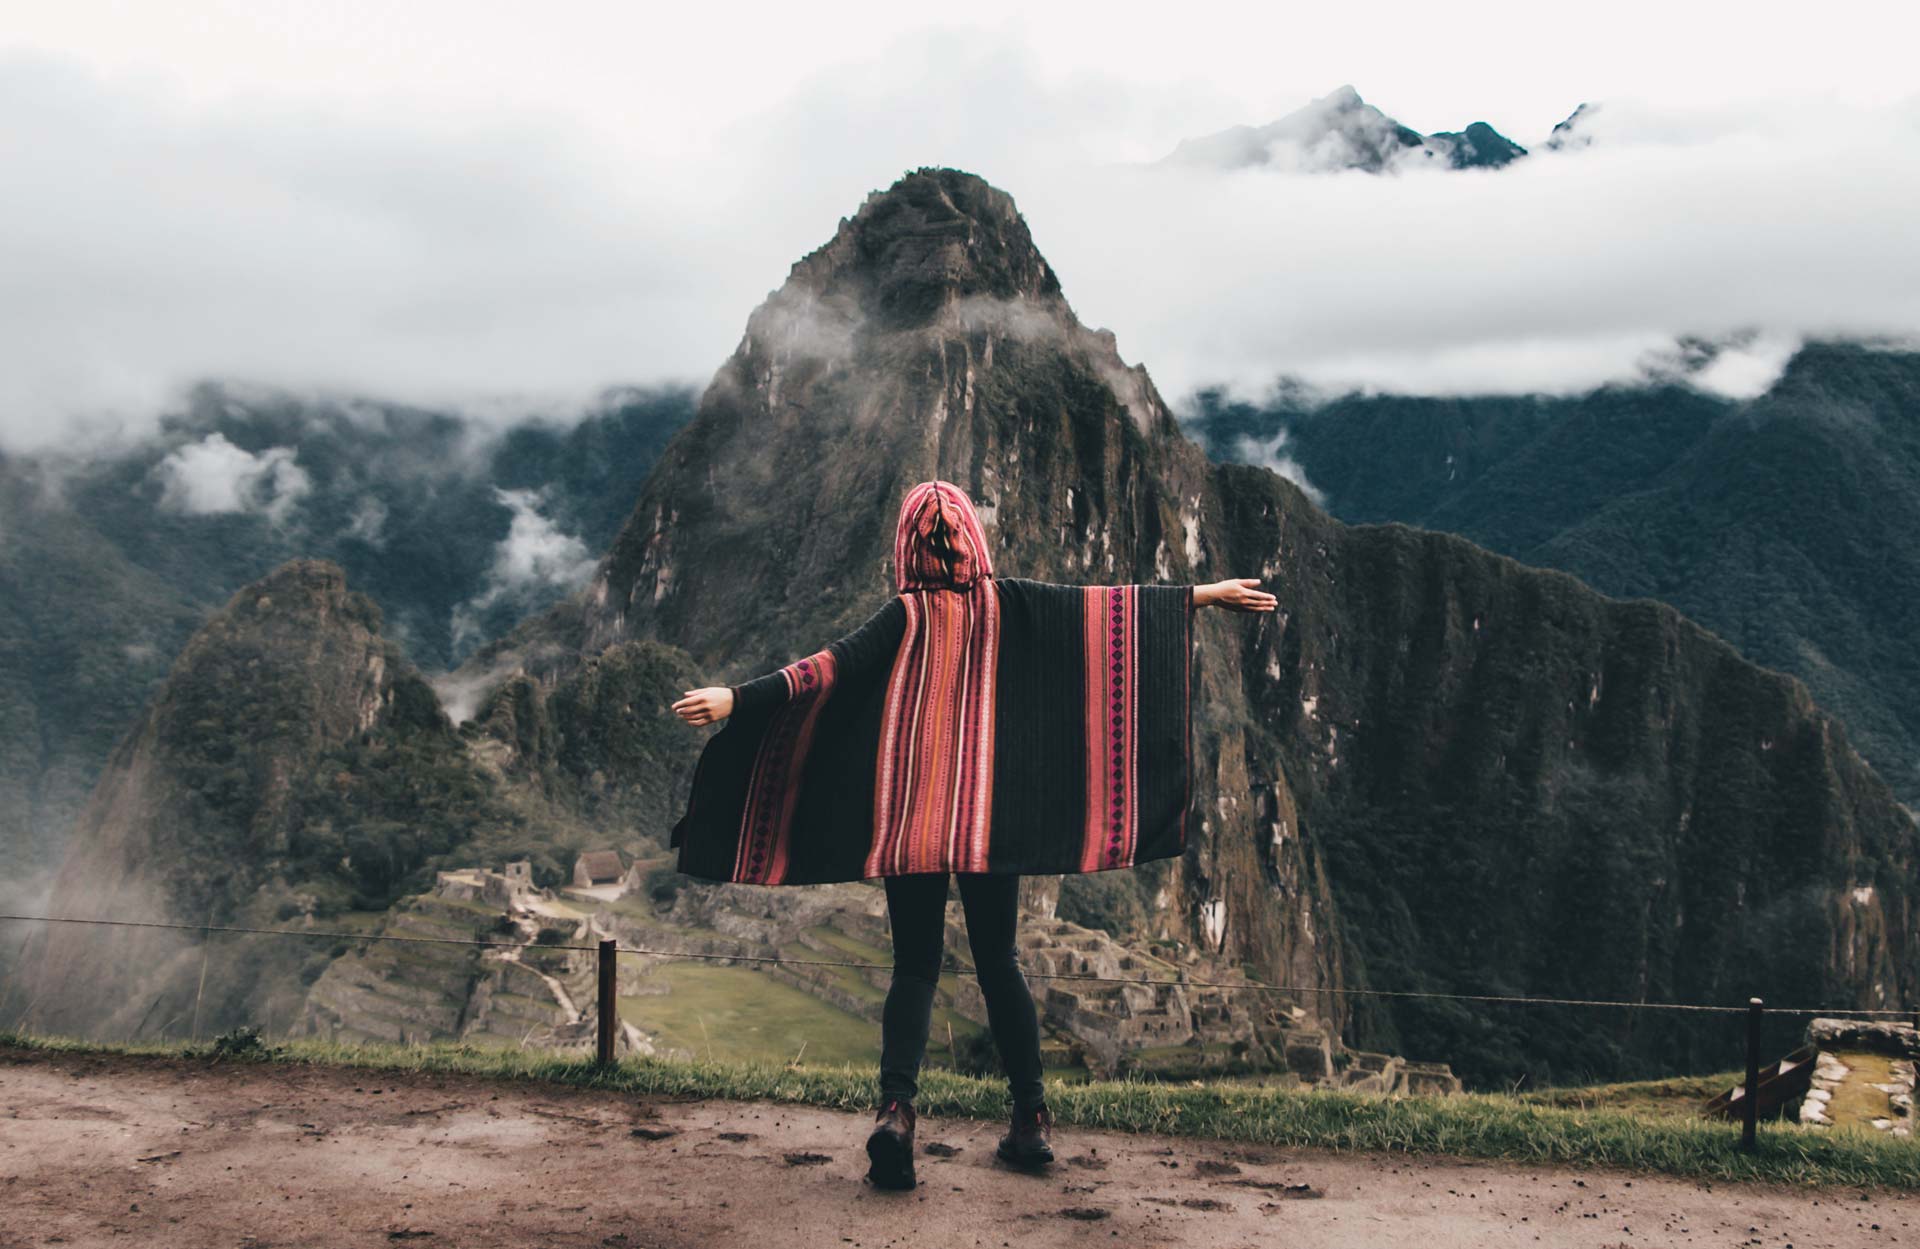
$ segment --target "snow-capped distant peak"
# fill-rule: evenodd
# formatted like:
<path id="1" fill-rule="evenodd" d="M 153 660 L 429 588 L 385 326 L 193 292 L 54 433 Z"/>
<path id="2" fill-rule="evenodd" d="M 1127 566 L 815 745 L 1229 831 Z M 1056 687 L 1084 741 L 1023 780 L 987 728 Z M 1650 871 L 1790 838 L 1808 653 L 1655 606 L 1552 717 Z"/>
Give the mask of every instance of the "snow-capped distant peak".
<path id="1" fill-rule="evenodd" d="M 1476 122 L 1460 131 L 1422 135 L 1364 101 L 1353 85 L 1346 84 L 1275 121 L 1261 126 L 1239 126 L 1182 141 L 1162 162 L 1225 169 L 1264 167 L 1284 172 L 1321 173 L 1356 169 L 1375 174 L 1426 165 L 1452 169 L 1502 166 L 1527 153 L 1485 122 Z"/>

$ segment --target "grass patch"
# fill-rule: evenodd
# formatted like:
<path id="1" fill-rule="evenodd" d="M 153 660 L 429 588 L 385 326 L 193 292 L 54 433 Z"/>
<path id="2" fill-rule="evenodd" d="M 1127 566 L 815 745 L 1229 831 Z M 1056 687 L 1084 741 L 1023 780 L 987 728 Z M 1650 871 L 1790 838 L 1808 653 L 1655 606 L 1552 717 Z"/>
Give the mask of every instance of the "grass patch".
<path id="1" fill-rule="evenodd" d="M 823 942 L 851 960 L 889 966 L 892 960 L 891 953 L 846 934 L 828 924 L 818 924 L 807 930 Z"/>
<path id="2" fill-rule="evenodd" d="M 859 969 L 844 967 L 818 967 L 813 969 L 852 997 L 870 1003 L 884 1002 L 886 991 L 871 983 Z M 796 960 L 818 960 L 824 957 L 819 951 L 796 942 L 781 947 L 776 951 L 781 957 Z"/>
<path id="3" fill-rule="evenodd" d="M 596 912 L 596 908 L 587 906 L 577 901 L 558 897 L 542 900 L 542 906 L 548 911 L 558 911 L 577 919 L 587 918 Z M 633 907 L 631 913 L 640 914 L 651 918 L 651 911 Z M 617 903 L 604 904 L 613 909 L 620 909 L 626 904 L 624 899 Z M 536 918 L 552 918 L 552 915 L 536 915 Z"/>
<path id="4" fill-rule="evenodd" d="M 1393 1098 L 1339 1091 L 1262 1089 L 1224 1084 L 1195 1086 L 1122 1081 L 1048 1085 L 1048 1100 L 1059 1124 L 1131 1132 L 1151 1132 L 1334 1150 L 1441 1154 L 1539 1164 L 1612 1167 L 1710 1179 L 1920 1189 L 1920 1145 L 1861 1130 L 1810 1132 L 1786 1126 L 1762 1126 L 1757 1154 L 1740 1153 L 1737 1126 L 1639 1115 L 1617 1109 L 1556 1107 L 1501 1094 Z M 452 1072 L 515 1081 L 560 1083 L 626 1093 L 772 1099 L 863 1112 L 871 1111 L 876 1075 L 874 1064 L 847 1062 L 838 1067 L 632 1058 L 602 1069 L 585 1056 L 456 1044 L 354 1045 L 298 1039 L 221 1061 L 295 1062 L 405 1071 Z M 1004 1083 L 929 1068 L 922 1075 L 919 1107 L 925 1114 L 998 1120 L 1006 1111 Z M 110 1044 L 0 1032 L 0 1045 L 47 1051 L 212 1057 L 213 1044 L 147 1043 Z"/>
<path id="5" fill-rule="evenodd" d="M 878 1064 L 878 1027 L 870 1021 L 847 1013 L 814 996 L 750 967 L 711 963 L 665 963 L 651 973 L 668 981 L 668 993 L 620 998 L 621 1016 L 675 1049 L 728 1062 L 766 1061 L 767 1054 L 780 1054 L 789 1059 L 798 1052 L 809 1062 L 834 1063 L 857 1062 Z"/>
<path id="6" fill-rule="evenodd" d="M 1550 1088 L 1519 1094 L 1516 1100 L 1523 1104 L 1566 1109 L 1593 1110 L 1615 1110 L 1652 1118 L 1697 1118 L 1704 1103 L 1744 1080 L 1744 1072 L 1729 1071 L 1722 1073 L 1582 1087 Z"/>
<path id="7" fill-rule="evenodd" d="M 442 909 L 459 912 L 489 921 L 497 919 L 506 912 L 499 906 L 475 900 L 458 898 L 435 894 L 422 895 L 423 901 L 430 900 L 432 905 Z"/>
<path id="8" fill-rule="evenodd" d="M 1832 1056 L 1850 1070 L 1848 1076 L 1835 1090 L 1826 1112 L 1835 1127 L 1854 1125 L 1871 1130 L 1871 1120 L 1892 1118 L 1894 1114 L 1889 1095 L 1873 1085 L 1890 1083 L 1893 1079 L 1891 1058 L 1885 1055 L 1861 1051 L 1837 1051 Z"/>
<path id="9" fill-rule="evenodd" d="M 316 917 L 315 923 L 320 929 L 364 934 L 378 932 L 380 928 L 392 915 L 391 911 L 357 910 L 347 910 Z"/>
<path id="10" fill-rule="evenodd" d="M 929 1060 L 942 1055 L 949 1063 L 956 1060 L 955 1047 L 963 1046 L 976 1035 L 985 1035 L 988 1029 L 956 1011 L 948 1004 L 936 998 L 932 1012 L 927 1054 Z M 1049 1070 L 1043 1067 L 1043 1076 Z M 954 1043 L 949 1045 L 949 1035 Z"/>
<path id="11" fill-rule="evenodd" d="M 595 900 L 591 909 L 587 908 L 587 902 L 581 899 L 563 900 L 557 904 L 577 912 L 583 917 L 600 912 L 604 912 L 648 922 L 658 922 L 660 918 L 651 903 L 642 896 L 627 895 L 612 900 Z"/>

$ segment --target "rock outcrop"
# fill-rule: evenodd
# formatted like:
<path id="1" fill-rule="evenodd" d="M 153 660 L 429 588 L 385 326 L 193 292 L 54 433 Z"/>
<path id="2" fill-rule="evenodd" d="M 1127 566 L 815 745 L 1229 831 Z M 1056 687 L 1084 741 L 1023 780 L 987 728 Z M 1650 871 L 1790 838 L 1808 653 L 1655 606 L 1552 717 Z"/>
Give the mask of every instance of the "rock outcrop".
<path id="1" fill-rule="evenodd" d="M 118 746 L 86 806 L 52 891 L 51 914 L 73 918 L 211 925 L 269 925 L 299 916 L 305 908 L 287 868 L 301 853 L 302 799 L 329 752 L 377 730 L 451 733 L 428 688 L 380 632 L 380 611 L 367 597 L 348 589 L 339 567 L 322 561 L 293 561 L 242 590 L 189 640 L 151 706 Z M 277 1016 L 288 1023 L 298 1007 L 297 973 L 325 948 L 287 941 L 150 928 L 48 923 L 34 937 L 5 1019 L 38 1030 L 127 1035 L 171 1029 L 175 1035 Z"/>

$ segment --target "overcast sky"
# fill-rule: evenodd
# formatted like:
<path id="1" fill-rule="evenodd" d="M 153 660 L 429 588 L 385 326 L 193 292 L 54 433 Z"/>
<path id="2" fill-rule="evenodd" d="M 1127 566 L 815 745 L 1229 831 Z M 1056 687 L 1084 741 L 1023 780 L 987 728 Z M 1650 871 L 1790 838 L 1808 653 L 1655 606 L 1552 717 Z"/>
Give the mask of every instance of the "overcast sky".
<path id="1" fill-rule="evenodd" d="M 1012 193 L 1084 322 L 1113 329 L 1126 360 L 1145 363 L 1171 402 L 1210 381 L 1255 393 L 1274 376 L 1416 391 L 1574 390 L 1641 371 L 1676 334 L 1752 334 L 1714 384 L 1754 390 L 1804 333 L 1920 331 L 1920 104 L 1910 67 L 1920 23 L 1910 6 L 1829 1 L 1790 24 L 1746 3 L 1370 5 L 1347 18 L 1334 6 L 970 4 L 965 26 L 928 26 L 915 4 L 669 6 L 574 3 L 0 2 L 0 445 L 70 442 L 79 422 L 148 424 L 186 382 L 214 376 L 465 406 L 497 415 L 568 408 L 608 383 L 707 379 L 737 343 L 749 311 L 869 193 L 918 164 L 960 165 Z M 1600 101 L 1592 150 L 1524 161 L 1499 174 L 1322 175 L 1144 170 L 1185 136 L 1271 120 L 1345 83 L 1405 124 L 1427 132 L 1484 120 L 1530 148 L 1581 101 Z"/>

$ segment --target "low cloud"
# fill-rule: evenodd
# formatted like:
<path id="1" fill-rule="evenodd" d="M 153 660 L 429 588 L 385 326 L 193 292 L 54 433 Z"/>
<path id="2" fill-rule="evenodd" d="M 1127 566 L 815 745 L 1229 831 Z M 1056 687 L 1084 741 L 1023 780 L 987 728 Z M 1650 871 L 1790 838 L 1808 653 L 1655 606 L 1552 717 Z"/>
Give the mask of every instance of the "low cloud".
<path id="1" fill-rule="evenodd" d="M 1718 342 L 1686 338 L 1643 357 L 1642 367 L 1650 380 L 1678 381 L 1719 397 L 1743 400 L 1757 397 L 1772 387 L 1804 340 L 1795 334 L 1746 331 L 1728 335 Z"/>
<path id="2" fill-rule="evenodd" d="M 101 428 L 151 428 L 187 384 L 207 376 L 316 393 L 356 393 L 466 413 L 484 425 L 537 410 L 577 417 L 606 384 L 679 380 L 702 386 L 739 342 L 748 313 L 869 194 L 921 164 L 965 167 L 1013 195 L 1082 321 L 1113 330 L 1125 361 L 1144 364 L 1170 403 L 1207 384 L 1254 396 L 1286 376 L 1332 392 L 1565 393 L 1651 376 L 1678 341 L 1753 337 L 1690 379 L 1729 395 L 1763 386 L 1784 345 L 1812 335 L 1910 334 L 1920 329 L 1920 235 L 1907 220 L 1920 195 L 1920 98 L 1874 108 L 1787 94 L 1680 110 L 1653 99 L 1605 98 L 1580 121 L 1590 147 L 1549 153 L 1540 143 L 1593 87 L 1569 82 L 1566 104 L 1523 126 L 1488 102 L 1485 118 L 1535 152 L 1502 171 L 1421 171 L 1406 177 L 1155 167 L 1180 139 L 1275 118 L 1350 76 L 1336 67 L 1263 115 L 1224 115 L 1218 93 L 1088 71 L 1061 78 L 1013 31 L 923 31 L 817 73 L 765 112 L 713 127 L 669 155 L 620 149 L 592 119 L 488 109 L 390 111 L 261 95 L 194 105 L 163 83 L 104 80 L 62 56 L 0 52 L 0 163 L 17 187 L 0 201 L 0 327 L 16 362 L 0 374 L 0 446 L 64 445 Z M 788 328 L 841 350 L 846 320 L 801 310 Z M 1396 113 L 1393 84 L 1359 80 L 1360 92 Z"/>
<path id="3" fill-rule="evenodd" d="M 551 592 L 575 590 L 591 576 L 597 561 L 579 536 L 562 531 L 554 521 L 540 512 L 545 496 L 540 490 L 494 488 L 495 497 L 513 513 L 508 533 L 497 546 L 484 591 L 454 610 L 452 629 L 456 651 L 485 636 L 481 615 L 503 604 L 524 604 L 532 594 L 551 598 Z"/>
<path id="4" fill-rule="evenodd" d="M 472 719 L 483 701 L 499 683 L 521 670 L 520 659 L 514 655 L 507 655 L 477 671 L 471 672 L 459 669 L 432 675 L 429 680 L 445 712 L 456 726 Z"/>
<path id="5" fill-rule="evenodd" d="M 969 333 L 988 331 L 1024 342 L 1060 337 L 1064 328 L 1053 309 L 1039 306 L 1025 299 L 1012 299 L 976 294 L 957 299 L 943 310 L 943 322 L 957 331 Z"/>
<path id="6" fill-rule="evenodd" d="M 311 483 L 305 471 L 298 466 L 294 447 L 273 447 L 256 454 L 237 446 L 217 432 L 173 450 L 151 470 L 163 486 L 160 507 L 188 515 L 251 513 L 263 515 L 276 523 L 284 523 L 291 509 L 308 493 Z"/>
<path id="7" fill-rule="evenodd" d="M 385 547 L 384 527 L 389 513 L 387 506 L 378 498 L 369 495 L 363 497 L 356 506 L 345 532 L 346 536 L 375 547 Z"/>
<path id="8" fill-rule="evenodd" d="M 509 534 L 498 546 L 491 576 L 498 587 L 509 589 L 557 586 L 576 587 L 591 573 L 594 561 L 580 537 L 563 532 L 538 510 L 544 500 L 540 491 L 521 489 L 512 490 L 495 488 L 496 498 L 514 512 Z"/>
<path id="9" fill-rule="evenodd" d="M 1284 451 L 1290 435 L 1282 428 L 1273 439 L 1262 440 L 1249 435 L 1241 435 L 1238 439 L 1233 453 L 1229 458 L 1234 461 L 1267 468 L 1297 486 L 1317 505 L 1325 505 L 1324 493 L 1310 482 L 1303 467 Z"/>

